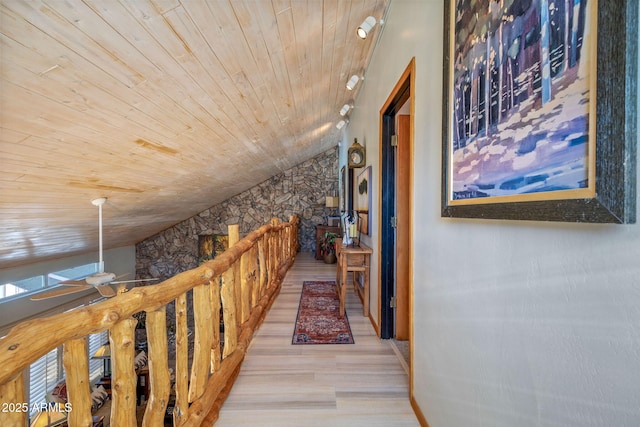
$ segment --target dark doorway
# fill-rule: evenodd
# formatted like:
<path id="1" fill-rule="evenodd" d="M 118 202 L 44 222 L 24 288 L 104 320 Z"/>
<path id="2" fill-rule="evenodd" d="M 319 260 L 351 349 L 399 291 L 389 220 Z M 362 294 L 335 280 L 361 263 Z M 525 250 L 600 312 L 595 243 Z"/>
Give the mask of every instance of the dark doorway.
<path id="1" fill-rule="evenodd" d="M 380 338 L 395 338 L 402 340 L 410 340 L 411 309 L 410 305 L 411 291 L 410 265 L 412 256 L 410 243 L 411 227 L 411 170 L 413 121 L 412 92 L 412 79 L 414 64 L 413 59 L 381 110 L 381 178 L 380 257 Z"/>

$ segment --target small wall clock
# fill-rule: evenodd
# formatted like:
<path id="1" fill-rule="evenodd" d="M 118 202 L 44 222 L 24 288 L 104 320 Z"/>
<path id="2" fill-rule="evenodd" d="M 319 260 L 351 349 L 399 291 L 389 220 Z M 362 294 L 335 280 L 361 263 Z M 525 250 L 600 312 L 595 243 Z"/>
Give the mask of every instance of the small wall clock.
<path id="1" fill-rule="evenodd" d="M 348 150 L 348 164 L 349 168 L 357 168 L 364 167 L 366 163 L 365 148 L 358 143 L 356 137 L 352 146 Z"/>

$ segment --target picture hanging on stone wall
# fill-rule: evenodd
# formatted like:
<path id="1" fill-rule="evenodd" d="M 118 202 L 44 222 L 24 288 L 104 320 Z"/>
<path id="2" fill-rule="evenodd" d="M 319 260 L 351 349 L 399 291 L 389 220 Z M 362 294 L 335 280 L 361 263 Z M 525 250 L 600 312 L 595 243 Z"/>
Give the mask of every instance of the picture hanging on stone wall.
<path id="1" fill-rule="evenodd" d="M 224 252 L 228 247 L 228 235 L 200 235 L 198 238 L 198 258 L 199 264 L 214 259 L 218 255 Z"/>
<path id="2" fill-rule="evenodd" d="M 442 216 L 447 217 L 626 223 L 635 223 L 636 108 L 638 9 L 637 0 L 613 2 L 591 0 L 476 2 L 471 5 L 466 0 L 446 0 L 445 5 L 445 67 L 443 101 Z"/>

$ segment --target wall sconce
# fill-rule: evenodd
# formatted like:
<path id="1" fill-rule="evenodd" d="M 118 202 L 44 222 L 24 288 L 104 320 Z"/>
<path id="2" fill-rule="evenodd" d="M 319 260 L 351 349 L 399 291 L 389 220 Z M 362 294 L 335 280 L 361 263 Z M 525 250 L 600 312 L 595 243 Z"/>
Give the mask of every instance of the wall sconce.
<path id="1" fill-rule="evenodd" d="M 360 77 L 357 75 L 352 75 L 348 81 L 346 85 L 346 88 L 349 90 L 353 90 L 356 86 L 360 80 L 364 80 L 364 77 Z"/>
<path id="2" fill-rule="evenodd" d="M 371 30 L 378 22 L 382 25 L 385 22 L 382 20 L 378 21 L 372 16 L 368 16 L 358 28 L 357 31 L 357 35 L 362 39 L 366 39 L 366 38 Z"/>
<path id="3" fill-rule="evenodd" d="M 336 124 L 336 128 L 340 130 L 341 129 L 350 121 L 348 120 L 341 120 Z"/>
<path id="4" fill-rule="evenodd" d="M 345 104 L 339 112 L 342 117 L 344 117 L 353 107 L 353 105 L 347 104 Z"/>

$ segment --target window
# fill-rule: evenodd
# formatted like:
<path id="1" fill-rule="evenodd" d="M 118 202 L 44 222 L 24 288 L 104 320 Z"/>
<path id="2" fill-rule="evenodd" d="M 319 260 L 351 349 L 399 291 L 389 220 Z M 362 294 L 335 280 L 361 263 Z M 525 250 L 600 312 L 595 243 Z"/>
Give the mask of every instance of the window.
<path id="1" fill-rule="evenodd" d="M 46 395 L 64 375 L 61 357 L 62 355 L 62 348 L 56 348 L 39 359 L 30 366 L 29 375 L 29 404 L 31 410 L 36 409 L 36 404 L 46 403 Z M 32 417 L 33 411 L 30 415 Z"/>
<path id="2" fill-rule="evenodd" d="M 41 275 L 0 285 L 0 299 L 10 298 L 18 295 L 36 292 L 44 288 L 58 285 L 61 281 L 81 279 L 88 276 L 98 271 L 98 263 L 90 263 L 54 272 L 49 273 L 45 276 Z"/>
<path id="3" fill-rule="evenodd" d="M 89 336 L 88 352 L 89 362 L 89 378 L 91 382 L 97 381 L 103 374 L 104 359 L 92 359 L 91 357 L 97 352 L 100 347 L 108 342 L 108 334 L 107 330 L 102 332 L 97 334 L 93 334 Z"/>
<path id="4" fill-rule="evenodd" d="M 34 277 L 0 285 L 0 299 L 7 298 L 24 293 L 29 292 L 40 289 L 44 287 L 44 278 L 45 277 L 41 276 Z"/>

